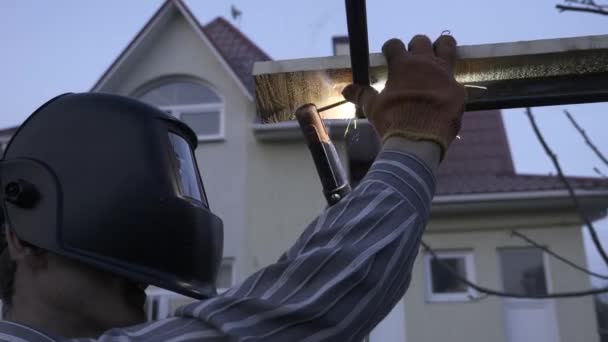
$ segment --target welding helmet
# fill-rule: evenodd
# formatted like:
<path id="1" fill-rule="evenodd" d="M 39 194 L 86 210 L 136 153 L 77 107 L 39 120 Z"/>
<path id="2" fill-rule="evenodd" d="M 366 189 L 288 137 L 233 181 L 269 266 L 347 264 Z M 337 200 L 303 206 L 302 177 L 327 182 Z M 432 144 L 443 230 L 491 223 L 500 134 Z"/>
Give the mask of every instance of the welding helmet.
<path id="1" fill-rule="evenodd" d="M 158 109 L 133 99 L 110 94 L 83 93 L 61 95 L 44 104 L 29 117 L 13 136 L 0 163 L 0 192 L 5 219 L 18 238 L 32 245 L 97 267 L 139 282 L 150 284 L 196 298 L 207 298 L 215 294 L 215 281 L 222 255 L 223 223 L 210 210 L 193 151 L 197 144 L 197 136 L 187 125 Z"/>

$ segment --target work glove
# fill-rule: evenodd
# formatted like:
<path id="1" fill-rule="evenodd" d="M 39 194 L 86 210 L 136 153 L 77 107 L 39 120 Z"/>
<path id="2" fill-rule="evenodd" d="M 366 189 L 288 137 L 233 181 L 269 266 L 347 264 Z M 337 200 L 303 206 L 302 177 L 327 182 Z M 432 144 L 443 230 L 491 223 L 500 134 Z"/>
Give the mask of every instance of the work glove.
<path id="1" fill-rule="evenodd" d="M 402 41 L 393 38 L 384 44 L 382 50 L 388 64 L 388 77 L 384 89 L 380 92 L 371 87 L 352 84 L 346 87 L 342 93 L 346 100 L 353 103 L 362 110 L 383 141 L 393 136 L 399 136 L 413 140 L 428 140 L 437 143 L 441 148 L 441 160 L 449 146 L 460 130 L 466 95 L 464 87 L 457 82 L 453 75 L 453 68 L 456 58 L 456 40 L 448 35 L 441 35 L 433 45 L 427 36 L 418 35 L 411 40 L 407 50 Z"/>

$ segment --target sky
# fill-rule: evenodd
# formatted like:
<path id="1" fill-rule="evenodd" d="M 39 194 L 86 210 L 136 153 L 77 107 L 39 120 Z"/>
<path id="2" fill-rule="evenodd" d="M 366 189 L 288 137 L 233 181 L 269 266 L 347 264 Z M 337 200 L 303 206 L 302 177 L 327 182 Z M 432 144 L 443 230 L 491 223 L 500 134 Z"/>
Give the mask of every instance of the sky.
<path id="1" fill-rule="evenodd" d="M 29 0 L 0 0 L 0 80 L 0 101 L 0 129 L 20 124 L 30 113 L 47 100 L 60 93 L 88 91 L 161 4 L 162 0 L 55 0 L 51 1 Z M 488 1 L 476 0 L 444 1 L 416 1 L 374 0 L 367 3 L 370 50 L 377 53 L 385 40 L 395 37 L 407 40 L 417 33 L 427 34 L 434 39 L 444 30 L 450 30 L 461 45 L 608 34 L 608 17 L 574 12 L 558 13 L 554 6 L 561 0 L 533 0 Z M 238 0 L 185 0 L 187 4 L 202 24 L 218 16 L 230 17 L 230 6 L 234 5 L 243 12 L 241 20 L 233 23 L 275 60 L 331 55 L 331 37 L 347 33 L 343 0 L 309 0 L 305 1 L 261 0 L 252 1 Z M 547 141 L 556 152 L 566 174 L 580 176 L 597 176 L 593 169 L 598 168 L 608 176 L 608 167 L 596 158 L 563 114 L 563 109 L 568 109 L 600 149 L 608 153 L 608 104 L 586 104 L 579 105 L 536 108 L 534 112 Z M 517 171 L 521 173 L 555 174 L 554 168 L 542 150 L 531 129 L 522 109 L 503 111 L 508 138 Z M 586 248 L 591 268 L 608 274 L 608 270 L 591 248 Z M 596 223 L 604 242 L 608 246 L 608 219 Z"/>

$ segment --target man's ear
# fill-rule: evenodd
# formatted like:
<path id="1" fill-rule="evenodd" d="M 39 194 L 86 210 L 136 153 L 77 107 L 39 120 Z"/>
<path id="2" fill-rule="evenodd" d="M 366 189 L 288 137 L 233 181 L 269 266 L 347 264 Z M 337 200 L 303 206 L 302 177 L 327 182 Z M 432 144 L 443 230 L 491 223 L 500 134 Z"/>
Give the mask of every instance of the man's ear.
<path id="1" fill-rule="evenodd" d="M 33 269 L 38 269 L 45 268 L 47 265 L 46 253 L 39 253 L 31 246 L 22 242 L 17 236 L 11 228 L 7 227 L 5 229 L 5 235 L 10 258 L 19 264 L 26 264 Z"/>

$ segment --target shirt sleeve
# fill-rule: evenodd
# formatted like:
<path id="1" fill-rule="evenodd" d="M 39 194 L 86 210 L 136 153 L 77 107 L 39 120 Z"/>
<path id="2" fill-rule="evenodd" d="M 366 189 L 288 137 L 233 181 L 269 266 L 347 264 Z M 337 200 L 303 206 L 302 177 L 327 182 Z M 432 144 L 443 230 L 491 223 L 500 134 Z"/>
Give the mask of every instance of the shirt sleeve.
<path id="1" fill-rule="evenodd" d="M 411 272 L 424 228 L 428 219 L 435 183 L 433 171 L 416 156 L 397 149 L 385 149 L 380 154 L 359 186 L 340 202 L 325 211 L 310 224 L 292 247 L 275 263 L 258 271 L 230 290 L 212 299 L 191 304 L 178 309 L 176 317 L 127 329 L 116 329 L 101 337 L 102 341 L 142 341 L 161 340 L 166 341 L 207 340 L 264 341 L 345 341 L 362 339 L 385 317 L 405 293 L 409 285 Z"/>

